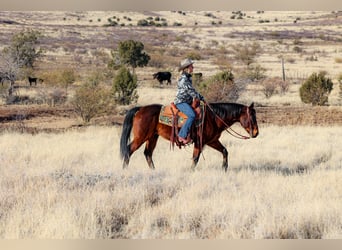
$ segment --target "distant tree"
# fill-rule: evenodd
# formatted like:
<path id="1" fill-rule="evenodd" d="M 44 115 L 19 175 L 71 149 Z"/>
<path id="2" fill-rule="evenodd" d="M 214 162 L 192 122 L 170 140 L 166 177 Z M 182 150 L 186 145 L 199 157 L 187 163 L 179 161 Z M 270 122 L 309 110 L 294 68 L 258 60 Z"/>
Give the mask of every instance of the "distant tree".
<path id="1" fill-rule="evenodd" d="M 2 78 L 9 81 L 10 83 L 8 90 L 8 96 L 12 96 L 14 89 L 14 85 L 15 81 L 20 73 L 21 65 L 11 57 L 9 53 L 3 52 L 1 53 L 0 54 L 0 74 Z"/>
<path id="2" fill-rule="evenodd" d="M 136 91 L 137 85 L 137 77 L 136 75 L 131 73 L 124 65 L 119 71 L 115 78 L 114 77 L 113 85 L 113 89 L 114 97 L 116 102 L 123 105 L 127 105 L 131 103 L 136 101 L 138 98 L 137 89 Z"/>
<path id="3" fill-rule="evenodd" d="M 38 48 L 39 40 L 41 36 L 40 32 L 33 30 L 25 30 L 27 31 L 22 31 L 13 35 L 10 45 L 4 48 L 0 54 L 0 74 L 6 79 L 10 81 L 10 86 L 8 90 L 8 94 L 10 97 L 13 93 L 13 88 L 15 81 L 21 73 L 25 68 L 33 68 L 34 63 L 42 54 L 42 50 Z"/>
<path id="4" fill-rule="evenodd" d="M 119 43 L 118 48 L 118 58 L 119 60 L 121 65 L 131 66 L 133 70 L 133 74 L 134 73 L 136 67 L 143 67 L 147 65 L 150 59 L 150 56 L 145 52 L 144 51 L 144 44 L 141 42 L 133 40 L 127 40 Z M 115 57 L 115 54 L 112 53 L 112 56 Z M 113 58 L 116 59 L 117 61 L 117 58 Z"/>
<path id="5" fill-rule="evenodd" d="M 35 30 L 25 30 L 18 33 L 14 34 L 11 40 L 11 44 L 5 48 L 5 52 L 9 53 L 15 62 L 22 67 L 28 67 L 33 68 L 35 62 L 42 54 L 42 50 L 38 47 L 39 43 L 39 40 L 42 36 L 40 32 Z"/>
<path id="6" fill-rule="evenodd" d="M 328 96 L 332 90 L 333 88 L 333 83 L 330 78 L 326 78 L 326 72 L 321 72 L 319 73 L 313 73 L 303 84 L 300 89 L 300 94 L 301 100 L 305 103 L 310 103 L 313 105 L 323 105 L 327 103 L 328 101 Z"/>

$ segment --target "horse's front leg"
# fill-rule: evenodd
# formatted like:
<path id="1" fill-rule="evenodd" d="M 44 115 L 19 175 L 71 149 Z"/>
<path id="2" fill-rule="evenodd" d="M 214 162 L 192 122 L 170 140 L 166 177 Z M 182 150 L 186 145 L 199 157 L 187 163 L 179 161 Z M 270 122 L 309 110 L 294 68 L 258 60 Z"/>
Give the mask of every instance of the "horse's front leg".
<path id="1" fill-rule="evenodd" d="M 226 172 L 228 168 L 228 152 L 226 148 L 221 144 L 219 140 L 215 140 L 217 141 L 214 141 L 210 143 L 208 143 L 209 146 L 213 148 L 222 153 L 223 157 L 223 160 L 222 167 Z"/>

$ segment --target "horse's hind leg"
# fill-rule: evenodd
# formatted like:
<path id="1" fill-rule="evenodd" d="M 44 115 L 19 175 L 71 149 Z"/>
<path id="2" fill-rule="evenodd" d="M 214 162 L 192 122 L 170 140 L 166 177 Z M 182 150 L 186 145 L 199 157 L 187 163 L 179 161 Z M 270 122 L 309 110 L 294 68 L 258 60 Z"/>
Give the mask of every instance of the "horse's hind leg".
<path id="1" fill-rule="evenodd" d="M 146 160 L 148 164 L 151 169 L 155 169 L 154 163 L 153 162 L 152 155 L 157 143 L 158 138 L 158 134 L 156 134 L 146 141 L 146 143 L 144 153 Z"/>
<path id="2" fill-rule="evenodd" d="M 139 141 L 134 139 L 129 145 L 128 148 L 129 146 L 129 154 L 125 155 L 124 158 L 123 164 L 123 168 L 126 168 L 129 164 L 130 158 L 133 153 L 144 143 L 143 141 Z"/>

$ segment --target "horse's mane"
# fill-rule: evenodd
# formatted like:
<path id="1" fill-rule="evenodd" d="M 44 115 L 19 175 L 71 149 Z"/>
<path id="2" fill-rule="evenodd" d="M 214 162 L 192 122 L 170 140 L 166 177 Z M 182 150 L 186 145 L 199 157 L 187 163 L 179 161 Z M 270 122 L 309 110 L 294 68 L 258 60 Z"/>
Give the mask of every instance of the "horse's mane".
<path id="1" fill-rule="evenodd" d="M 236 103 L 211 103 L 209 104 L 212 109 L 218 116 L 222 118 L 227 117 L 237 117 L 241 115 L 242 109 L 244 106 L 244 105 Z"/>

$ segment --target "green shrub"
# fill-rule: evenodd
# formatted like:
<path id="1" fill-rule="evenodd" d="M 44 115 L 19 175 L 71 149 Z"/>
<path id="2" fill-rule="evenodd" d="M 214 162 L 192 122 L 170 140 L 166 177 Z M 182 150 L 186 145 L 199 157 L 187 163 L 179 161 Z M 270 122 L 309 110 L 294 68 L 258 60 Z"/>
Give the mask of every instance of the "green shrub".
<path id="1" fill-rule="evenodd" d="M 142 19 L 137 22 L 137 26 L 149 26 L 149 22 L 147 20 L 143 19 Z"/>
<path id="2" fill-rule="evenodd" d="M 333 86 L 333 81 L 332 83 L 331 79 L 326 77 L 326 72 L 322 72 L 318 73 L 313 73 L 304 83 L 301 87 L 300 90 L 300 97 L 303 103 L 310 103 L 313 105 L 323 105 L 327 103 L 328 101 L 328 96 L 332 90 Z"/>
<path id="3" fill-rule="evenodd" d="M 134 40 L 127 40 L 119 42 L 118 49 L 118 54 L 121 64 L 131 66 L 133 70 L 133 74 L 136 67 L 143 67 L 147 65 L 150 59 L 150 57 L 144 50 L 144 45 L 142 42 Z"/>
<path id="4" fill-rule="evenodd" d="M 122 67 L 121 67 L 117 75 L 115 76 L 112 87 L 114 95 L 114 98 L 116 102 L 123 105 L 127 105 L 137 101 L 138 97 L 137 90 L 136 91 L 137 85 L 137 76 L 134 74 L 130 73 L 130 71 L 124 66 Z"/>

